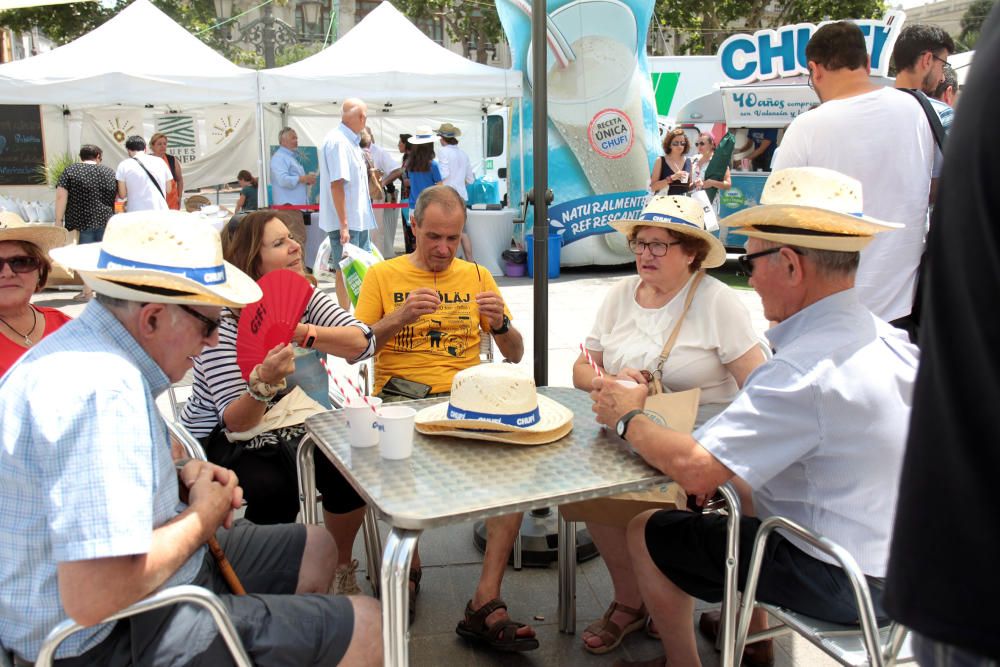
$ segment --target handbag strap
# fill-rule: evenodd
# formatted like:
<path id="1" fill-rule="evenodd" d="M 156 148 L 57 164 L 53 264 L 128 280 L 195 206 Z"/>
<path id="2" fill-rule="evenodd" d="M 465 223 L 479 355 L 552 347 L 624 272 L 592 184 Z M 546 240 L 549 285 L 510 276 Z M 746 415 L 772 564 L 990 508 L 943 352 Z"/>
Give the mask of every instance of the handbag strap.
<path id="1" fill-rule="evenodd" d="M 164 193 L 155 177 L 151 174 L 144 164 L 139 160 L 137 156 L 133 156 L 133 158 L 145 172 L 148 176 L 157 190 L 166 201 Z"/>
<path id="2" fill-rule="evenodd" d="M 657 366 L 653 373 L 653 383 L 654 393 L 663 393 L 662 382 L 661 378 L 662 374 L 662 369 L 673 347 L 678 336 L 685 317 L 689 309 L 696 291 L 701 281 L 705 274 L 705 270 L 699 270 L 694 277 L 685 300 L 682 312 L 678 318 L 658 358 Z"/>

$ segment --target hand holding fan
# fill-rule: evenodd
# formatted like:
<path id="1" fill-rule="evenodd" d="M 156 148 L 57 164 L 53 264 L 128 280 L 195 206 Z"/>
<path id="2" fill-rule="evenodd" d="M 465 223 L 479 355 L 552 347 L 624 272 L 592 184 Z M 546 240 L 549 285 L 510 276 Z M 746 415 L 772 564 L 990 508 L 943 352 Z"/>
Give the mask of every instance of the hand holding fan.
<path id="1" fill-rule="evenodd" d="M 263 293 L 262 299 L 244 308 L 240 316 L 236 342 L 237 362 L 244 380 L 248 379 L 254 367 L 263 361 L 268 351 L 278 345 L 285 345 L 291 342 L 296 327 L 300 322 L 313 291 L 312 285 L 301 275 L 290 270 L 280 269 L 268 273 L 257 281 Z"/>

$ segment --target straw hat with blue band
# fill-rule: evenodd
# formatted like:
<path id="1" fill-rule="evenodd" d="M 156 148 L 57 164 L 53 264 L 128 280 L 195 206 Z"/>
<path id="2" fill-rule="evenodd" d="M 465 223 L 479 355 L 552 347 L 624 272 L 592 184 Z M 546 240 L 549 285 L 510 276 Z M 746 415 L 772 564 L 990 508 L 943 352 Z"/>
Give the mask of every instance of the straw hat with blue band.
<path id="1" fill-rule="evenodd" d="M 702 264 L 702 268 L 712 268 L 720 266 L 725 263 L 726 257 L 725 249 L 721 241 L 705 228 L 704 213 L 700 204 L 686 196 L 657 196 L 650 200 L 637 218 L 618 220 L 610 223 L 613 228 L 627 237 L 631 236 L 632 231 L 635 227 L 646 226 L 664 228 L 675 234 L 693 236 L 703 240 L 709 247 L 708 253 Z"/>
<path id="2" fill-rule="evenodd" d="M 210 226 L 185 212 L 175 211 L 142 211 L 115 215 L 109 220 L 102 242 L 56 248 L 50 253 L 54 260 L 79 273 L 85 282 L 98 293 L 131 301 L 239 307 L 258 301 L 263 296 L 258 285 L 247 275 L 223 259 L 219 234 Z"/>
<path id="3" fill-rule="evenodd" d="M 453 138 L 461 136 L 462 133 L 460 129 L 450 123 L 442 123 L 435 132 L 440 136 L 448 138 Z"/>
<path id="4" fill-rule="evenodd" d="M 428 126 L 418 126 L 413 135 L 407 140 L 410 144 L 414 145 L 430 143 L 437 141 L 438 137 L 434 130 L 433 130 Z"/>
<path id="5" fill-rule="evenodd" d="M 449 436 L 525 445 L 545 444 L 560 439 L 572 430 L 572 411 L 553 400 L 538 394 L 532 378 L 521 370 L 508 364 L 482 364 L 457 372 L 453 379 L 450 400 L 420 410 L 415 418 L 415 429 L 423 434 Z"/>
<path id="6" fill-rule="evenodd" d="M 860 182 L 839 172 L 819 167 L 796 167 L 773 172 L 766 181 L 759 206 L 742 210 L 722 219 L 720 223 L 732 228 L 733 232 L 777 243 L 807 248 L 846 252 L 858 252 L 869 243 L 875 234 L 905 227 L 900 224 L 882 221 L 863 215 L 862 186 Z"/>

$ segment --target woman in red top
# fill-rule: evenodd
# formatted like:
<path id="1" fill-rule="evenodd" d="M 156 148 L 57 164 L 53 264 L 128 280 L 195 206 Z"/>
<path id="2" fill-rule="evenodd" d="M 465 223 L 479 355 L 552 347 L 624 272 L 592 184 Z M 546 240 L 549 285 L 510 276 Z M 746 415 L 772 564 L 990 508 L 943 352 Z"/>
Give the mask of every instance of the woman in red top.
<path id="1" fill-rule="evenodd" d="M 68 321 L 68 317 L 56 309 L 31 305 L 30 301 L 32 296 L 43 288 L 51 269 L 51 264 L 47 254 L 49 249 L 63 245 L 69 242 L 64 228 L 45 225 L 28 225 L 15 213 L 1 212 L 0 217 L 0 375 L 6 372 L 27 349 Z"/>

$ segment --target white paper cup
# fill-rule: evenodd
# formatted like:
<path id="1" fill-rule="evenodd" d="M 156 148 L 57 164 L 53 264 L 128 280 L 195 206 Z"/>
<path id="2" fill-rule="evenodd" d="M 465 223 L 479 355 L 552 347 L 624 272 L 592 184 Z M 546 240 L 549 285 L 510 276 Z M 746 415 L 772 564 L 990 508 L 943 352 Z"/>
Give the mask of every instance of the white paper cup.
<path id="1" fill-rule="evenodd" d="M 679 172 L 680 183 L 687 183 L 688 179 L 688 172 L 683 170 Z"/>
<path id="2" fill-rule="evenodd" d="M 406 406 L 389 405 L 379 409 L 378 421 L 380 453 L 382 458 L 396 460 L 409 458 L 412 453 L 414 426 L 416 410 Z"/>
<path id="3" fill-rule="evenodd" d="M 359 397 L 355 397 L 348 400 L 343 409 L 346 415 L 349 432 L 350 443 L 352 447 L 361 448 L 373 447 L 379 443 L 380 435 L 375 411 Z M 367 397 L 377 411 L 382 403 L 382 398 L 374 397 Z"/>

